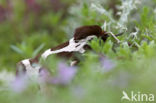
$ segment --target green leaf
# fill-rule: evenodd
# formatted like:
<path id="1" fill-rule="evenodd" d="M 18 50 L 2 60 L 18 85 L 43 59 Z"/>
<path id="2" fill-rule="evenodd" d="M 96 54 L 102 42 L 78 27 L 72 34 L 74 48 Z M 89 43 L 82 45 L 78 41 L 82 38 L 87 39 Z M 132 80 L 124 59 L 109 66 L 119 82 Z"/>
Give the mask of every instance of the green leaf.
<path id="1" fill-rule="evenodd" d="M 11 49 L 20 54 L 23 54 L 23 51 L 16 46 L 12 45 L 11 46 L 10 45 Z"/>
<path id="2" fill-rule="evenodd" d="M 34 57 L 42 50 L 45 45 L 46 44 L 42 44 L 33 52 L 32 56 Z"/>

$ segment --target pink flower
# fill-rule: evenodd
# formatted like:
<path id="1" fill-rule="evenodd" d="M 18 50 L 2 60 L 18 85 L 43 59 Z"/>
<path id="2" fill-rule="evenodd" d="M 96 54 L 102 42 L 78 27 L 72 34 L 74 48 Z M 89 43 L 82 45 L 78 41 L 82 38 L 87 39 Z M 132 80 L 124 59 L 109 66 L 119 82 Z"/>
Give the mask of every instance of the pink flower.
<path id="1" fill-rule="evenodd" d="M 37 0 L 25 0 L 26 3 L 28 7 L 31 11 L 39 12 L 41 8 L 41 6 L 35 1 Z"/>
<path id="2" fill-rule="evenodd" d="M 42 67 L 42 69 L 41 67 L 39 72 L 40 76 L 40 82 L 44 83 L 48 82 L 52 79 L 52 75 L 51 77 L 50 73 L 47 68 Z"/>
<path id="3" fill-rule="evenodd" d="M 0 4 L 0 22 L 6 19 L 6 11 Z"/>
<path id="4" fill-rule="evenodd" d="M 28 84 L 28 77 L 25 75 L 20 75 L 22 76 L 17 76 L 15 80 L 12 82 L 11 87 L 11 88 L 13 91 L 18 93 L 23 91 L 27 88 Z"/>
<path id="5" fill-rule="evenodd" d="M 65 7 L 65 5 L 60 1 L 62 0 L 50 0 L 53 11 L 57 12 L 61 9 Z"/>
<path id="6" fill-rule="evenodd" d="M 108 72 L 114 68 L 115 67 L 115 63 L 111 60 L 106 57 L 102 56 L 100 58 L 100 62 L 101 66 L 104 70 L 104 72 Z"/>
<path id="7" fill-rule="evenodd" d="M 72 81 L 75 76 L 77 69 L 76 71 L 76 67 L 67 66 L 67 64 L 61 62 L 60 64 L 59 62 L 58 69 L 58 75 L 57 76 L 53 78 L 52 83 L 57 84 L 67 85 L 68 84 Z"/>

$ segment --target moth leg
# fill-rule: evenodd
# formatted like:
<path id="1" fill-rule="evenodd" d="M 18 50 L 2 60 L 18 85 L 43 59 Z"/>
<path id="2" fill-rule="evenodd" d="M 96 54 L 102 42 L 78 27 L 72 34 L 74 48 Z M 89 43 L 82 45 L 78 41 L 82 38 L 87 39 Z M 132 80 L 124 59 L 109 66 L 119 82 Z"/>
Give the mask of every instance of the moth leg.
<path id="1" fill-rule="evenodd" d="M 70 62 L 70 66 L 74 66 L 78 64 L 78 61 L 76 60 L 74 60 Z"/>

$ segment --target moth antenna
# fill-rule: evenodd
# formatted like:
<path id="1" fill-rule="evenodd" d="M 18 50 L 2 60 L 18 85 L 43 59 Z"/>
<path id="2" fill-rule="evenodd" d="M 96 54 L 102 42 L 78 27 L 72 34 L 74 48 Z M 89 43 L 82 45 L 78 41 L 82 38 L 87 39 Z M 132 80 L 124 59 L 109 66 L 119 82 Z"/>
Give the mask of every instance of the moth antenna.
<path id="1" fill-rule="evenodd" d="M 110 34 L 118 43 L 122 42 L 116 37 L 116 35 L 111 32 L 107 32 L 107 34 Z"/>
<path id="2" fill-rule="evenodd" d="M 119 36 L 123 35 L 124 33 L 125 32 L 120 32 L 122 33 L 119 33 L 115 35 L 116 37 Z"/>

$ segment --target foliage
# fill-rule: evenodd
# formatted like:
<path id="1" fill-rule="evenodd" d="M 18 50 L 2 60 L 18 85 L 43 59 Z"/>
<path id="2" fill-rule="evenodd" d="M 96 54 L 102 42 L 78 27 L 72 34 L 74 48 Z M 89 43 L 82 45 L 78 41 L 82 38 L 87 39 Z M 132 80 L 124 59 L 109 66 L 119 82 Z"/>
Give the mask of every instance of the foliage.
<path id="1" fill-rule="evenodd" d="M 34 83 L 22 93 L 16 93 L 11 91 L 4 85 L 7 80 L 3 77 L 1 77 L 2 73 L 0 71 L 0 85 L 2 85 L 0 89 L 0 101 L 3 103 L 28 103 L 26 102 L 41 103 L 45 102 L 48 103 L 62 103 L 66 102 L 71 103 L 77 103 L 81 102 L 86 103 L 94 103 L 96 102 L 101 103 L 105 102 L 112 103 L 120 102 L 127 103 L 127 100 L 121 101 L 122 91 L 131 92 L 131 91 L 152 94 L 156 96 L 155 85 L 156 80 L 155 75 L 156 71 L 155 67 L 156 55 L 156 14 L 154 11 L 155 7 L 155 0 L 148 1 L 144 0 L 137 2 L 137 0 L 117 0 L 117 2 L 106 0 L 105 1 L 101 0 L 94 1 L 90 0 L 78 1 L 70 6 L 68 10 L 51 11 L 50 7 L 47 0 L 43 4 L 39 2 L 35 3 L 41 7 L 38 13 L 34 7 L 29 10 L 27 10 L 26 2 L 15 0 L 14 5 L 10 11 L 8 12 L 9 18 L 5 18 L 2 22 L 0 19 L 0 45 L 1 49 L 0 58 L 1 71 L 6 70 L 9 72 L 5 76 L 15 72 L 15 64 L 22 59 L 33 57 L 39 53 L 66 40 L 72 36 L 75 28 L 84 25 L 91 25 L 98 24 L 106 31 L 116 33 L 124 32 L 122 36 L 117 37 L 121 42 L 118 44 L 114 38 L 110 36 L 106 42 L 96 38 L 88 44 L 93 48 L 93 51 L 88 52 L 83 55 L 83 62 L 80 62 L 77 68 L 77 72 L 72 82 L 65 86 L 48 85 L 49 91 L 53 94 L 49 95 L 44 95 L 40 92 L 36 83 Z M 52 75 L 56 75 L 57 73 L 58 64 L 63 61 L 52 55 L 45 64 L 50 70 Z M 1 7 L 7 8 L 8 4 L 3 0 L 0 5 L 0 16 L 2 16 Z M 65 2 L 61 1 L 66 5 L 73 3 L 70 0 Z M 113 65 L 108 71 L 106 64 Z M 102 58 L 109 60 L 104 62 Z M 112 8 L 109 6 L 114 4 Z"/>

